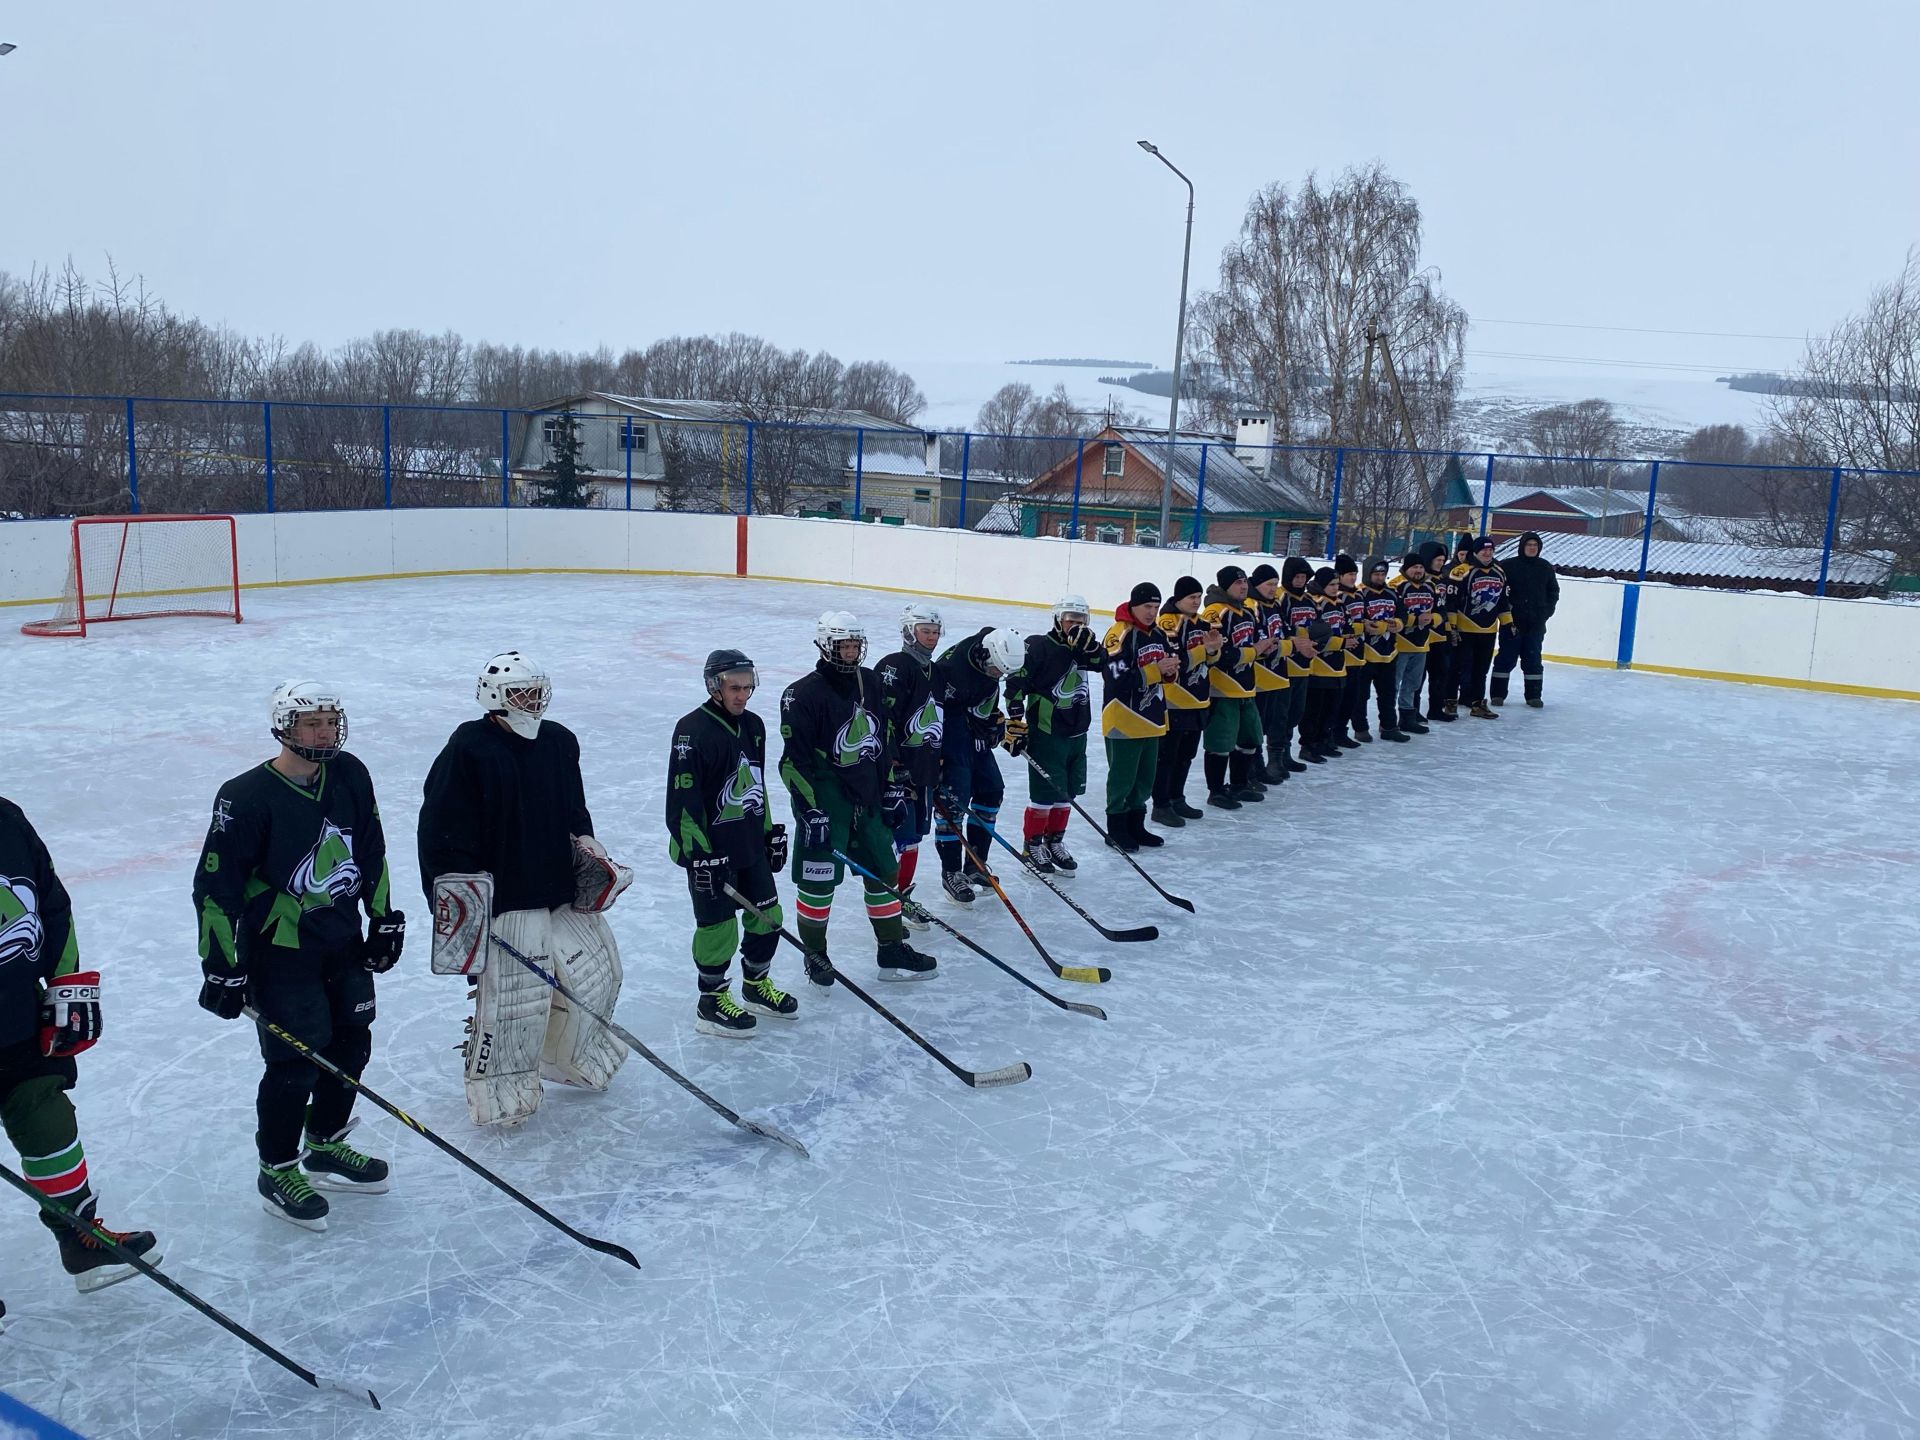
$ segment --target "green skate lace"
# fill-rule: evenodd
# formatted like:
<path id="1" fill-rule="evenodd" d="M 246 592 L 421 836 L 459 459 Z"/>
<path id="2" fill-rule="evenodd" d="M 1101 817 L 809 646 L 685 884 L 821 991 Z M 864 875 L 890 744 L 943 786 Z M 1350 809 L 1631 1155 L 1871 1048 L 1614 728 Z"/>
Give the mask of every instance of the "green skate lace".
<path id="1" fill-rule="evenodd" d="M 324 1153 L 333 1159 L 353 1168 L 364 1168 L 371 1159 L 344 1142 L 338 1141 L 315 1141 L 309 1137 L 308 1146 L 310 1150 Z"/>
<path id="2" fill-rule="evenodd" d="M 289 1199 L 297 1203 L 312 1198 L 315 1193 L 305 1174 L 296 1165 L 282 1169 L 271 1167 L 262 1168 L 270 1176 L 274 1185 Z"/>
<path id="3" fill-rule="evenodd" d="M 758 997 L 770 1004 L 777 1004 L 788 997 L 774 985 L 769 976 L 745 982 L 747 987 L 752 989 Z"/>
<path id="4" fill-rule="evenodd" d="M 741 1008 L 728 991 L 720 991 L 715 995 L 716 1008 L 721 1014 L 731 1018 L 736 1018 L 744 1014 Z"/>

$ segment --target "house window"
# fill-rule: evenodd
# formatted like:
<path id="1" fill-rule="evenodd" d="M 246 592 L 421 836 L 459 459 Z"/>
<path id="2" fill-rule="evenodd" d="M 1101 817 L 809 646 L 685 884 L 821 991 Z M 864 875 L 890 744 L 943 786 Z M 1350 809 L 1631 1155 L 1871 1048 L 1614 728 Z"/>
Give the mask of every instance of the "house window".
<path id="1" fill-rule="evenodd" d="M 1120 544 L 1125 536 L 1122 527 L 1110 524 L 1102 524 L 1095 530 L 1095 539 L 1097 543 L 1108 544 Z"/>
<path id="2" fill-rule="evenodd" d="M 1158 527 L 1146 526 L 1137 530 L 1134 543 L 1139 546 L 1158 547 L 1160 543 Z"/>
<path id="3" fill-rule="evenodd" d="M 647 450 L 648 440 L 648 424 L 628 420 L 623 423 L 620 440 L 622 450 L 643 453 Z"/>
<path id="4" fill-rule="evenodd" d="M 1124 447 L 1117 443 L 1108 443 L 1104 448 L 1102 471 L 1103 477 L 1121 477 L 1124 469 Z"/>
<path id="5" fill-rule="evenodd" d="M 550 448 L 556 446 L 567 432 L 569 422 L 565 418 L 556 417 L 542 420 L 542 435 L 544 443 Z"/>

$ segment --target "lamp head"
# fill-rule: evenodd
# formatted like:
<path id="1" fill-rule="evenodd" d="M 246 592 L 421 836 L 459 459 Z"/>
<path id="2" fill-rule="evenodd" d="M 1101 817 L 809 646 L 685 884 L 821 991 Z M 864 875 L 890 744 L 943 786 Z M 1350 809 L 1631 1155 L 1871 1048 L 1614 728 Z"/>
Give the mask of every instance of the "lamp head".
<path id="1" fill-rule="evenodd" d="M 1157 147 L 1151 142 L 1143 139 L 1136 142 L 1140 148 L 1150 154 L 1158 154 Z"/>

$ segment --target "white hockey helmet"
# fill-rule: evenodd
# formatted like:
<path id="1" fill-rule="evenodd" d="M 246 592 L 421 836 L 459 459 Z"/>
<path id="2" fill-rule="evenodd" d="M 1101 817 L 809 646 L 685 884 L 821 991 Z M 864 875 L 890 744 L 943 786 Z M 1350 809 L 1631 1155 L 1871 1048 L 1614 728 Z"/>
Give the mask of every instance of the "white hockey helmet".
<path id="1" fill-rule="evenodd" d="M 823 613 L 816 623 L 816 646 L 823 660 L 835 668 L 849 672 L 855 670 L 865 658 L 867 650 L 867 639 L 864 625 L 851 611 L 835 610 Z M 851 663 L 841 659 L 839 648 L 842 642 L 859 641 L 859 653 Z"/>
<path id="2" fill-rule="evenodd" d="M 476 685 L 476 698 L 487 714 L 499 716 L 516 735 L 530 740 L 536 736 L 543 716 L 550 703 L 552 688 L 550 679 L 543 668 L 516 650 L 495 655 L 482 669 Z"/>
<path id="3" fill-rule="evenodd" d="M 290 681 L 276 688 L 270 701 L 270 724 L 273 737 L 303 759 L 314 763 L 335 759 L 344 747 L 348 736 L 348 720 L 344 704 L 335 688 L 315 681 Z M 294 723 L 303 715 L 329 711 L 337 715 L 339 729 L 331 746 L 316 746 L 297 743 L 292 739 Z"/>
<path id="4" fill-rule="evenodd" d="M 903 640 L 910 645 L 917 644 L 916 632 L 921 626 L 932 626 L 937 632 L 945 633 L 940 610 L 931 604 L 923 601 L 914 601 L 903 607 L 900 618 L 900 629 Z"/>
<path id="5" fill-rule="evenodd" d="M 1025 636 L 1017 630 L 1003 627 L 990 630 L 981 640 L 984 662 L 1002 676 L 1012 674 L 1022 669 L 1025 663 Z"/>
<path id="6" fill-rule="evenodd" d="M 1054 602 L 1051 613 L 1054 624 L 1058 625 L 1064 617 L 1070 615 L 1078 617 L 1077 623 L 1081 625 L 1088 623 L 1091 613 L 1085 597 L 1075 594 L 1068 594 L 1062 596 Z"/>

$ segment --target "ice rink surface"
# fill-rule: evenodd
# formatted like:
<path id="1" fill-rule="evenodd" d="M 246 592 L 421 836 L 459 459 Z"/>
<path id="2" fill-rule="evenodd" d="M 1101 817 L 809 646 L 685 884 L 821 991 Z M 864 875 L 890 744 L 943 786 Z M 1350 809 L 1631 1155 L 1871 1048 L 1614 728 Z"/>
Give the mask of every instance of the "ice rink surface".
<path id="1" fill-rule="evenodd" d="M 1052 980 L 995 901 L 940 912 L 1051 989 L 1106 1005 L 1110 1023 L 1059 1012 L 934 931 L 940 978 L 879 996 L 966 1066 L 1032 1062 L 1030 1083 L 971 1093 L 845 993 L 808 990 L 787 950 L 774 973 L 801 996 L 800 1022 L 744 1044 L 695 1036 L 686 891 L 664 854 L 662 784 L 671 720 L 700 701 L 699 660 L 714 645 L 742 645 L 762 666 L 761 715 L 811 659 L 812 617 L 830 604 L 856 608 L 885 654 L 903 596 L 756 581 L 520 576 L 319 587 L 248 594 L 246 626 L 190 621 L 108 628 L 81 642 L 1 637 L 0 788 L 37 822 L 76 900 L 83 954 L 105 972 L 107 1036 L 81 1060 L 81 1126 L 107 1220 L 159 1231 L 169 1272 L 300 1360 L 378 1389 L 385 1415 L 311 1392 L 143 1279 L 81 1298 L 19 1196 L 0 1194 L 0 1387 L 91 1436 L 812 1437 L 1858 1437 L 1920 1434 L 1920 1212 L 1915 1199 L 1920 842 L 1912 831 L 1920 708 L 1892 702 L 1552 666 L 1546 710 L 1460 723 L 1296 776 L 1271 804 L 1194 824 L 1147 863 L 1199 909 L 1189 918 L 1150 895 L 1074 821 L 1083 867 L 1072 893 L 1109 922 L 1159 924 L 1159 943 L 1112 946 L 1025 876 L 1007 885 L 1058 959 L 1113 967 L 1105 988 Z M 264 703 L 274 683 L 309 674 L 338 684 L 379 791 L 413 939 L 400 969 L 382 980 L 371 1083 L 579 1226 L 633 1247 L 643 1274 L 575 1246 L 369 1106 L 357 1142 L 396 1163 L 391 1196 L 336 1199 L 331 1231 L 313 1236 L 262 1214 L 253 1191 L 254 1037 L 199 1011 L 190 876 L 217 784 L 271 754 Z M 611 916 L 628 972 L 619 1018 L 721 1099 L 803 1138 L 812 1163 L 725 1125 L 635 1059 L 603 1097 L 556 1091 L 524 1130 L 482 1135 L 468 1124 L 458 1078 L 463 986 L 429 974 L 412 836 L 422 780 L 489 654 L 514 646 L 542 658 L 556 680 L 552 716 L 578 731 L 598 833 L 641 877 Z M 871 933 L 843 888 L 833 951 L 855 977 L 871 976 Z M 1045 621 L 1041 611 L 947 602 L 948 630 Z M 1013 829 L 1025 780 L 1006 762 Z"/>

